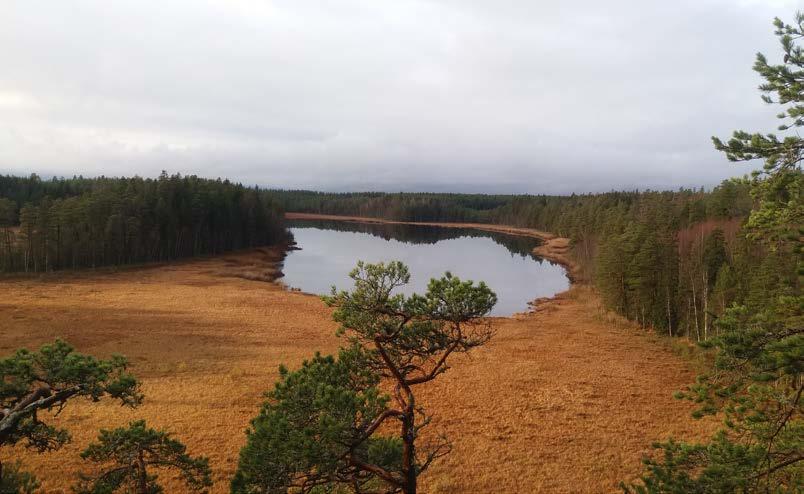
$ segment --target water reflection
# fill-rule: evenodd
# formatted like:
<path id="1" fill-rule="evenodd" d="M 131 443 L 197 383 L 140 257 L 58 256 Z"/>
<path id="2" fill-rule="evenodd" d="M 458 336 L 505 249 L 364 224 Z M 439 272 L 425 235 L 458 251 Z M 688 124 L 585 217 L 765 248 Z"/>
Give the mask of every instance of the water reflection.
<path id="1" fill-rule="evenodd" d="M 468 229 L 398 224 L 378 224 L 317 220 L 293 220 L 289 225 L 300 250 L 290 252 L 285 260 L 283 283 L 309 293 L 322 294 L 328 293 L 332 285 L 346 290 L 352 287 L 348 274 L 358 260 L 373 262 L 399 260 L 410 266 L 411 282 L 403 291 L 408 293 L 425 291 L 428 280 L 449 271 L 463 279 L 483 280 L 498 294 L 498 303 L 492 314 L 502 316 L 527 310 L 527 302 L 539 297 L 551 296 L 568 288 L 569 282 L 562 267 L 533 255 L 532 250 L 539 242 L 534 238 Z"/>

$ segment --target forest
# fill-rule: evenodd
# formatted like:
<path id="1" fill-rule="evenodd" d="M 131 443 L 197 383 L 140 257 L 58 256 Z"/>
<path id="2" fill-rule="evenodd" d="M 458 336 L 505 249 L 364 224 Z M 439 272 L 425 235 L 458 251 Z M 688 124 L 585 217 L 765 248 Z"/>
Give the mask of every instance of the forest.
<path id="1" fill-rule="evenodd" d="M 45 272 L 55 270 L 165 261 L 206 254 L 215 254 L 245 248 L 274 244 L 286 240 L 283 212 L 269 194 L 258 188 L 250 188 L 224 180 L 203 179 L 193 176 L 168 175 L 164 172 L 157 178 L 54 178 L 46 181 L 35 175 L 28 177 L 0 176 L 0 272 Z"/>

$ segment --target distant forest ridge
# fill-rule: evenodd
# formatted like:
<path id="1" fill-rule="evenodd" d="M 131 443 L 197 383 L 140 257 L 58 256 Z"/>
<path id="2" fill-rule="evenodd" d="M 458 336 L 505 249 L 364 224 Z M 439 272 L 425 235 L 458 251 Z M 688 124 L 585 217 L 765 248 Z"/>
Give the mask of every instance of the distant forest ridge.
<path id="1" fill-rule="evenodd" d="M 745 217 L 752 207 L 748 181 L 736 179 L 726 181 L 709 192 L 699 189 L 681 189 L 677 191 L 615 191 L 604 193 L 561 195 L 521 195 L 438 193 L 410 193 L 360 192 L 336 193 L 301 190 L 269 190 L 286 211 L 310 213 L 374 217 L 402 221 L 462 222 L 481 222 L 538 228 L 570 237 L 574 228 L 605 211 L 638 209 L 649 203 L 662 204 L 671 208 L 681 227 L 713 218 L 727 219 Z"/>
<path id="2" fill-rule="evenodd" d="M 192 176 L 168 175 L 164 172 L 157 178 L 55 178 L 44 181 L 34 174 L 29 177 L 0 176 L 0 272 L 39 272 L 69 268 L 92 267 L 170 260 L 204 254 L 213 254 L 244 248 L 274 244 L 287 239 L 283 211 L 270 193 L 258 188 L 250 188 L 224 180 L 210 180 Z"/>

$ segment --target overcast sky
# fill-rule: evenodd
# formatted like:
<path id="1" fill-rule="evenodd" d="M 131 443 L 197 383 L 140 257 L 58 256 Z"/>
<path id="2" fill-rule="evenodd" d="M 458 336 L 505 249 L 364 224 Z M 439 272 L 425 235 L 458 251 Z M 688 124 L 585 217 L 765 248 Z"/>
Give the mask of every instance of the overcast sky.
<path id="1" fill-rule="evenodd" d="M 760 81 L 751 69 L 756 51 L 764 51 L 774 62 L 780 58 L 771 22 L 775 15 L 790 21 L 804 0 L 590 0 L 586 1 L 528 0 L 283 0 L 90 1 L 0 0 L 0 173 L 54 175 L 157 175 L 160 170 L 232 179 L 262 186 L 336 190 L 404 190 L 557 193 L 715 185 L 722 179 L 747 172 L 751 166 L 730 164 L 711 147 L 710 135 L 728 136 L 733 129 L 774 130 L 776 110 L 762 103 L 756 88 Z"/>

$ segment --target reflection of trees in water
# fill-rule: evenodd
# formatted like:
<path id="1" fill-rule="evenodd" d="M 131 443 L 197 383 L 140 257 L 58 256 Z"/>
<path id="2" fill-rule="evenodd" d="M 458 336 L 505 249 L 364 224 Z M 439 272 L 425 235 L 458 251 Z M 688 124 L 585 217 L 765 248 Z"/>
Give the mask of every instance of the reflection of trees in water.
<path id="1" fill-rule="evenodd" d="M 478 230 L 470 228 L 444 227 L 423 225 L 372 223 L 363 223 L 347 221 L 327 220 L 291 220 L 286 223 L 289 228 L 314 228 L 357 233 L 365 233 L 388 240 L 394 240 L 414 244 L 434 244 L 440 241 L 465 237 L 486 237 L 503 246 L 512 253 L 542 262 L 542 258 L 533 255 L 532 250 L 541 243 L 538 239 L 531 237 Z"/>

